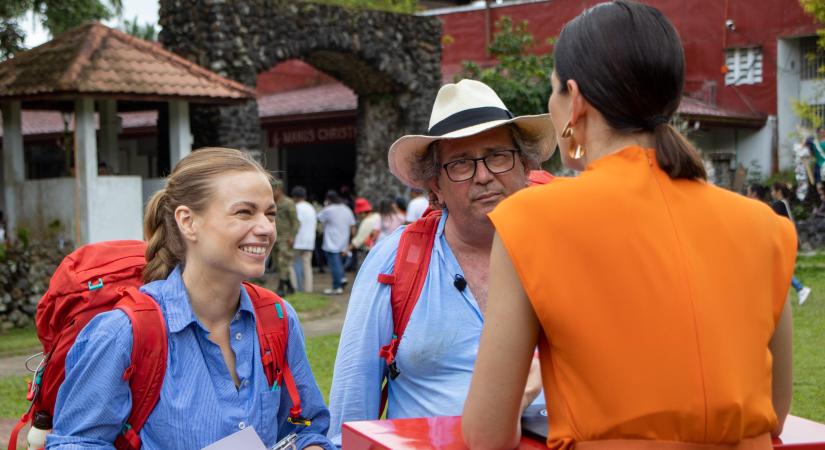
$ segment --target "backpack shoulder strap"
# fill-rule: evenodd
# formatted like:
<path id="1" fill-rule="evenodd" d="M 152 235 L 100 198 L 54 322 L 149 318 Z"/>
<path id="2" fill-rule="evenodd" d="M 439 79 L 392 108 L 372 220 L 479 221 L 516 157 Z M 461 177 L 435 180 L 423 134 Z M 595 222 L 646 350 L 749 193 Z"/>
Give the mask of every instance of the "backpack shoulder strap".
<path id="1" fill-rule="evenodd" d="M 123 296 L 115 306 L 128 316 L 132 324 L 133 338 L 131 364 L 123 374 L 124 380 L 128 381 L 132 395 L 132 410 L 122 432 L 115 441 L 115 447 L 119 450 L 139 450 L 141 446 L 139 433 L 156 404 L 159 398 L 167 363 L 168 345 L 166 325 L 159 305 L 152 298 L 133 287 L 123 290 Z"/>
<path id="2" fill-rule="evenodd" d="M 406 227 L 401 235 L 392 274 L 379 274 L 378 281 L 391 286 L 391 307 L 393 319 L 393 335 L 390 343 L 380 348 L 379 355 L 387 363 L 389 379 L 394 379 L 400 374 L 395 359 L 400 342 L 412 313 L 423 288 L 427 275 L 437 229 L 442 215 L 440 210 L 429 210 L 419 219 Z M 381 415 L 387 398 L 388 379 L 382 390 Z"/>
<path id="3" fill-rule="evenodd" d="M 528 173 L 528 181 L 531 186 L 542 185 L 550 183 L 554 178 L 552 174 L 546 171 L 542 170 L 533 170 Z"/>
<path id="4" fill-rule="evenodd" d="M 255 308 L 256 322 L 256 328 L 259 339 L 262 363 L 268 380 L 272 386 L 272 390 L 278 389 L 282 383 L 286 388 L 292 402 L 288 422 L 295 424 L 307 426 L 312 423 L 303 417 L 300 397 L 297 387 L 288 364 L 287 351 L 289 332 L 288 310 L 283 299 L 273 292 L 250 283 L 243 283 Z"/>

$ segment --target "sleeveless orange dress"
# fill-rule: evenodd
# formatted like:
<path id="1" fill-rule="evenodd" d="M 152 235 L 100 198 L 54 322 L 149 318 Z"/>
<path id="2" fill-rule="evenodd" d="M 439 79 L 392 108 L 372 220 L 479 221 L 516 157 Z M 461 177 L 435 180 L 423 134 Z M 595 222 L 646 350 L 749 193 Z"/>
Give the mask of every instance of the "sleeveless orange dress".
<path id="1" fill-rule="evenodd" d="M 730 444 L 769 433 L 777 425 L 771 398 L 772 357 L 768 346 L 787 296 L 796 256 L 796 234 L 790 221 L 773 213 L 769 206 L 703 182 L 670 179 L 657 165 L 654 150 L 631 146 L 594 162 L 579 176 L 520 191 L 504 201 L 489 215 L 510 256 L 543 329 L 539 349 L 550 426 L 549 447 L 562 449 L 571 448 L 578 442 L 618 439 L 658 440 L 710 444 Z"/>

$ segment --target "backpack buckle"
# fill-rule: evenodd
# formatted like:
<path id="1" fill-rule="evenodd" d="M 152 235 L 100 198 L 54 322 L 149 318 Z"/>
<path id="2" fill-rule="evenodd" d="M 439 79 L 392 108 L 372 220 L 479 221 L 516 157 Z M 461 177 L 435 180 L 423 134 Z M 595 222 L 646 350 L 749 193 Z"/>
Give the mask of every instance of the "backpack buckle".
<path id="1" fill-rule="evenodd" d="M 96 284 L 95 282 L 94 284 L 90 281 L 87 283 L 89 291 L 93 291 L 102 288 L 104 284 L 102 278 L 99 278 Z"/>
<path id="2" fill-rule="evenodd" d="M 401 373 L 399 369 L 397 367 L 396 361 L 393 361 L 392 363 L 388 365 L 389 373 L 390 378 L 393 380 L 397 378 L 400 374 Z"/>

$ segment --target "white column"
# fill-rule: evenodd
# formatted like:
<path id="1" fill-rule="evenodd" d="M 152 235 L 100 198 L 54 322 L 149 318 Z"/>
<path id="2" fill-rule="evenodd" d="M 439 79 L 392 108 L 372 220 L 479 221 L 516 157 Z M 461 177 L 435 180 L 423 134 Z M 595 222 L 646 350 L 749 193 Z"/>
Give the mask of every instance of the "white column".
<path id="1" fill-rule="evenodd" d="M 21 114 L 21 101 L 10 101 L 2 103 L 3 131 L 3 155 L 5 215 L 7 224 L 6 229 L 6 237 L 14 236 L 18 222 L 17 199 L 17 193 L 21 190 L 25 176 Z"/>
<path id="2" fill-rule="evenodd" d="M 191 152 L 192 140 L 189 117 L 189 106 L 187 101 L 174 100 L 169 102 L 169 122 L 170 144 L 170 168 L 174 168 L 177 162 L 186 156 Z"/>
<path id="3" fill-rule="evenodd" d="M 89 243 L 94 238 L 90 235 L 93 205 L 91 203 L 97 182 L 97 151 L 95 130 L 94 101 L 89 98 L 82 98 L 75 101 L 75 143 L 76 197 L 77 202 L 76 209 L 77 229 L 79 230 L 78 245 Z"/>
<path id="4" fill-rule="evenodd" d="M 116 100 L 110 99 L 106 99 L 98 102 L 98 108 L 100 120 L 100 154 L 103 161 L 105 161 L 109 169 L 109 174 L 116 174 L 120 172 L 118 140 L 119 124 L 117 113 L 117 105 Z"/>

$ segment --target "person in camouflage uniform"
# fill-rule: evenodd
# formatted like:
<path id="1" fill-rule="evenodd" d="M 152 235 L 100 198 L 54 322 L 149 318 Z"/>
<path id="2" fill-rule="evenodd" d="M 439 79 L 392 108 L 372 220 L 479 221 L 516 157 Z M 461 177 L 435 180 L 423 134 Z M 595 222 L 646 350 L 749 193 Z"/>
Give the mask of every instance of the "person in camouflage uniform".
<path id="1" fill-rule="evenodd" d="M 293 243 L 298 230 L 299 224 L 294 201 L 285 194 L 283 188 L 283 182 L 275 179 L 272 184 L 273 194 L 277 209 L 276 216 L 276 222 L 277 238 L 275 246 L 275 259 L 279 282 L 277 293 L 282 296 L 294 293 L 294 274 L 292 270 L 292 264 L 294 257 Z"/>

